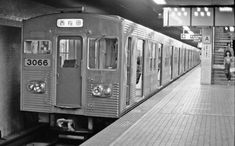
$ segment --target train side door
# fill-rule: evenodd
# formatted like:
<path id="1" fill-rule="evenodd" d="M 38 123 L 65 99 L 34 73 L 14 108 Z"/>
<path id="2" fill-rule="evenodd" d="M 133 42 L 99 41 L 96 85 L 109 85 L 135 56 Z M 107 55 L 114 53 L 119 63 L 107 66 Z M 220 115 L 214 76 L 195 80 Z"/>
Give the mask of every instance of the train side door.
<path id="1" fill-rule="evenodd" d="M 80 37 L 59 37 L 58 42 L 58 51 L 57 72 L 57 91 L 56 106 L 66 108 L 79 108 L 81 105 L 81 88 L 82 84 L 81 83 L 81 65 L 80 67 L 82 56 L 82 38 Z"/>
<path id="2" fill-rule="evenodd" d="M 129 38 L 128 37 L 127 56 L 127 64 L 126 68 L 127 72 L 127 80 L 126 101 L 126 105 L 129 105 L 133 103 L 134 102 L 136 102 L 143 97 L 143 76 L 144 62 L 143 64 L 144 58 L 143 60 L 144 54 L 144 40 Z"/>
<path id="3" fill-rule="evenodd" d="M 131 59 L 132 61 L 131 57 L 132 58 L 131 56 L 132 52 L 133 52 L 131 46 L 132 48 L 132 38 L 130 37 L 128 38 L 127 47 L 127 57 L 126 55 L 127 59 L 127 66 L 126 64 L 127 70 L 126 68 L 127 72 L 127 76 L 126 74 L 127 78 L 127 82 L 126 97 L 126 105 L 130 105 L 131 93 Z"/>
<path id="4" fill-rule="evenodd" d="M 136 97 L 143 97 L 143 93 L 144 77 L 143 72 L 144 74 L 144 53 L 145 41 L 141 39 L 139 39 L 138 38 L 137 43 L 135 50 L 134 49 L 135 53 L 134 52 L 135 56 L 134 61 L 136 64 L 136 92 Z"/>

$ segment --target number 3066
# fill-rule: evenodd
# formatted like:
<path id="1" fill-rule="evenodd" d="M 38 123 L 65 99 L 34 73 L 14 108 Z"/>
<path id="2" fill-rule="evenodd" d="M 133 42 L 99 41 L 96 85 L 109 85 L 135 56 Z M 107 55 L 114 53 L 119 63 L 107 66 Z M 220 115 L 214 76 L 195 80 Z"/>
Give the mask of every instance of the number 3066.
<path id="1" fill-rule="evenodd" d="M 25 59 L 25 66 L 39 66 L 46 67 L 50 66 L 50 60 L 48 59 Z"/>

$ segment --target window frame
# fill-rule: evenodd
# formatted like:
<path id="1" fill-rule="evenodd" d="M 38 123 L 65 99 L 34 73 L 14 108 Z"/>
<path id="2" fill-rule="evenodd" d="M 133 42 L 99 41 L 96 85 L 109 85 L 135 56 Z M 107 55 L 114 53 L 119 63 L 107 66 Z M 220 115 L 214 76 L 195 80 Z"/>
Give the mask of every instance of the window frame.
<path id="1" fill-rule="evenodd" d="M 161 44 L 160 42 L 156 41 L 149 41 L 149 57 L 148 55 L 149 59 L 149 69 L 152 73 L 153 72 L 158 70 L 158 61 L 159 53 L 158 51 L 159 47 L 158 49 L 159 44 Z"/>
<path id="2" fill-rule="evenodd" d="M 23 42 L 23 51 L 22 49 L 23 53 L 23 54 L 28 55 L 52 55 L 53 53 L 52 45 L 52 41 L 48 39 L 47 40 L 45 39 L 25 39 Z M 32 53 L 32 51 L 31 49 L 31 53 L 27 53 L 25 52 L 26 44 L 27 41 L 48 41 L 49 42 L 48 47 L 49 45 L 50 52 L 48 53 L 43 54 L 45 53 Z"/>
<path id="3" fill-rule="evenodd" d="M 120 45 L 119 38 L 116 36 L 91 36 L 87 38 L 87 65 L 86 65 L 88 70 L 97 71 L 117 71 L 119 68 L 119 64 L 120 60 L 119 62 Z M 98 39 L 96 38 L 107 39 L 116 39 L 118 44 L 117 51 L 118 51 L 117 54 L 117 67 L 113 69 L 114 68 L 109 68 L 111 69 L 107 68 L 108 69 L 104 68 L 102 69 L 90 68 L 89 64 L 90 62 L 90 56 L 89 58 L 90 52 L 89 53 L 90 49 L 90 40 L 93 39 Z"/>
<path id="4" fill-rule="evenodd" d="M 58 56 L 56 57 L 60 57 L 61 53 L 60 48 L 61 50 L 60 45 L 60 41 L 63 40 L 79 40 L 76 38 L 80 38 L 81 44 L 81 57 L 79 62 L 78 58 L 77 53 L 75 54 L 76 56 L 75 61 L 75 65 L 82 60 L 83 60 L 83 50 L 84 42 L 83 44 L 84 39 L 83 36 L 79 35 L 74 35 L 76 36 L 70 35 L 72 36 L 68 35 L 60 35 L 62 36 L 58 36 L 57 39 L 57 54 Z M 76 67 L 62 67 L 61 65 L 63 64 L 58 64 L 60 62 L 57 62 L 57 64 L 58 68 L 60 66 L 60 68 L 78 68 Z M 67 54 L 65 51 L 63 54 Z M 76 52 L 78 51 L 77 49 Z"/>

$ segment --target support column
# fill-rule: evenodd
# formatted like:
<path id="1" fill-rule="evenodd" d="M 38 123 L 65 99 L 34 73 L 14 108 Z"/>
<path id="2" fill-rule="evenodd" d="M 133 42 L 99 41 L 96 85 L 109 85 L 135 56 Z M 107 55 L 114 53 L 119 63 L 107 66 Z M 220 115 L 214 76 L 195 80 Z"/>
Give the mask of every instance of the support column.
<path id="1" fill-rule="evenodd" d="M 203 28 L 202 31 L 202 42 L 201 59 L 201 84 L 211 84 L 212 78 L 212 59 L 213 41 L 213 28 L 211 27 L 207 27 L 209 28 Z"/>

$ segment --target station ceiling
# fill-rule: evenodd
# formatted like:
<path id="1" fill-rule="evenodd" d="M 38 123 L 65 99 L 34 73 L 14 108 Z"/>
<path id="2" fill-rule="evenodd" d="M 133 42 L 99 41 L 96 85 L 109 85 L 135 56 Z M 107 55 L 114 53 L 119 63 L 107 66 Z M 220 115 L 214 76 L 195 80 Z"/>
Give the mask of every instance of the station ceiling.
<path id="1" fill-rule="evenodd" d="M 51 6 L 57 8 L 72 8 L 84 6 L 86 12 L 86 7 L 90 7 L 103 10 L 104 11 L 99 11 L 95 10 L 94 12 L 110 14 L 114 15 L 118 15 L 122 17 L 143 25 L 155 30 L 172 37 L 176 39 L 180 40 L 180 33 L 182 33 L 182 27 L 163 27 L 163 8 L 169 6 L 234 6 L 234 0 L 165 0 L 167 5 L 158 5 L 151 0 L 34 0 L 34 1 Z M 186 40 L 181 40 L 193 46 L 197 46 L 197 42 Z M 197 33 L 200 29 L 196 27 L 192 28 L 191 26 L 191 30 Z"/>

